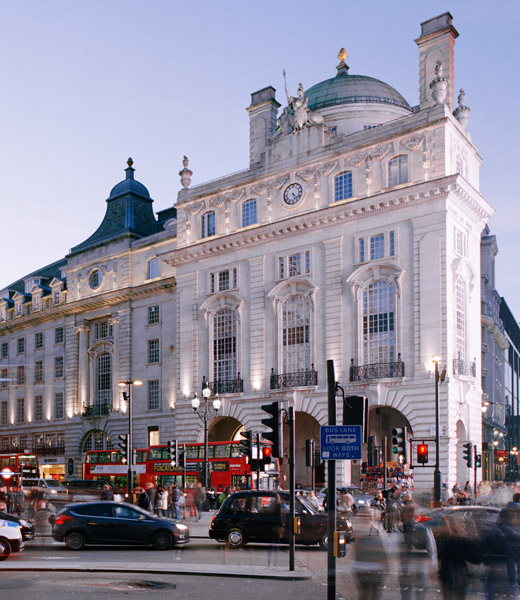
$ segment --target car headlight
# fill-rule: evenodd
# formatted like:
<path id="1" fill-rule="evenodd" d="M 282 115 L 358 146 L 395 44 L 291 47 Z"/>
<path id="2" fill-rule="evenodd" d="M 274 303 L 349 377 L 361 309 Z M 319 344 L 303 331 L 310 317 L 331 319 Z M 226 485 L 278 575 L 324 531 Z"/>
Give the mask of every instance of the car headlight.
<path id="1" fill-rule="evenodd" d="M 32 524 L 24 519 L 20 519 L 19 524 L 19 525 L 23 527 L 30 528 L 32 527 Z"/>
<path id="2" fill-rule="evenodd" d="M 361 505 L 364 505 L 368 503 L 364 500 L 360 500 L 357 502 Z"/>
<path id="3" fill-rule="evenodd" d="M 184 532 L 184 531 L 188 530 L 188 527 L 185 525 L 181 524 L 177 524 L 177 529 Z"/>
<path id="4" fill-rule="evenodd" d="M 56 494 L 57 492 L 56 490 L 52 489 L 50 491 L 51 494 Z"/>

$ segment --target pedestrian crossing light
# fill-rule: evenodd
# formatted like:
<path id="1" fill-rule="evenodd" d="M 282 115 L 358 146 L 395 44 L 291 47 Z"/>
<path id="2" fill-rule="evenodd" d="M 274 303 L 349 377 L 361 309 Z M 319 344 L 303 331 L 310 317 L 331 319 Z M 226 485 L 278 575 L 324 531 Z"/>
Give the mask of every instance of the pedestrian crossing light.
<path id="1" fill-rule="evenodd" d="M 283 443 L 282 416 L 280 402 L 276 401 L 260 407 L 265 412 L 271 416 L 260 421 L 272 431 L 262 432 L 263 437 L 272 442 L 272 456 L 279 458 L 283 458 Z"/>
<path id="2" fill-rule="evenodd" d="M 403 464 L 408 462 L 407 457 L 406 445 L 407 433 L 407 429 L 408 428 L 404 427 L 392 429 L 392 451 L 397 461 Z"/>
<path id="3" fill-rule="evenodd" d="M 419 464 L 423 464 L 423 465 L 428 463 L 428 445 L 427 445 L 423 443 L 417 446 L 417 463 Z"/>
<path id="4" fill-rule="evenodd" d="M 262 450 L 262 454 L 261 465 L 264 470 L 267 465 L 271 464 L 272 456 L 272 450 L 270 446 L 264 446 Z"/>

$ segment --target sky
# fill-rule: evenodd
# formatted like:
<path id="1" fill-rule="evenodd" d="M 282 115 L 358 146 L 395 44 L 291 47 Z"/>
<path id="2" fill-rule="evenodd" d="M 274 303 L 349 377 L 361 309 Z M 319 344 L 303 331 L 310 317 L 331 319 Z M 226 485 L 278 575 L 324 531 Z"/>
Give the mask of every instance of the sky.
<path id="1" fill-rule="evenodd" d="M 420 34 L 420 23 L 449 10 L 459 34 L 455 48 L 455 89 L 464 88 L 471 113 L 468 129 L 483 159 L 480 191 L 497 211 L 488 224 L 497 237 L 496 288 L 506 299 L 516 318 L 520 320 L 520 280 L 516 270 L 520 247 L 517 144 L 519 133 L 520 79 L 516 71 L 520 47 L 520 3 L 516 0 L 503 0 L 493 5 L 480 0 L 428 1 L 347 0 L 221 1 L 182 2 L 175 0 L 92 0 L 84 3 L 67 0 L 0 0 L 0 67 L 2 90 L 0 97 L 0 171 L 2 262 L 0 266 L 0 289 L 38 269 L 65 256 L 70 249 L 90 236 L 102 221 L 111 187 L 123 179 L 128 156 L 134 159 L 135 177 L 149 189 L 156 212 L 172 206 L 181 187 L 178 174 L 184 154 L 189 157 L 193 186 L 249 167 L 248 113 L 251 93 L 270 85 L 276 88 L 278 101 L 285 103 L 283 68 L 290 92 L 294 94 L 300 81 L 306 88 L 335 75 L 339 48 L 347 48 L 350 73 L 376 77 L 395 87 L 412 106 L 418 104 L 418 51 L 414 41 Z"/>

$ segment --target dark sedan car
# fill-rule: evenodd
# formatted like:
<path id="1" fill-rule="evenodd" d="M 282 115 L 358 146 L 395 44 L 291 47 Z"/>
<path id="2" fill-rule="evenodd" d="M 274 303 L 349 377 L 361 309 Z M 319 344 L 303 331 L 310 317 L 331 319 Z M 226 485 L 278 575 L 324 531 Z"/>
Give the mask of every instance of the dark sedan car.
<path id="1" fill-rule="evenodd" d="M 224 502 L 212 520 L 209 532 L 209 537 L 218 541 L 226 541 L 230 547 L 239 547 L 244 545 L 248 542 L 269 542 L 278 541 L 282 543 L 288 543 L 288 530 L 289 496 L 288 492 L 264 491 L 241 491 L 230 495 Z M 296 516 L 300 518 L 300 531 L 295 538 L 296 544 L 309 545 L 318 544 L 324 549 L 328 548 L 327 515 L 314 510 L 303 497 L 297 497 L 295 505 Z M 355 539 L 350 519 L 338 515 L 337 524 L 337 529 L 346 532 L 348 544 Z M 281 539 L 276 534 L 280 519 L 275 510 L 278 494 L 282 504 L 282 519 L 284 525 Z"/>
<path id="2" fill-rule="evenodd" d="M 24 541 L 29 541 L 34 539 L 34 524 L 30 521 L 26 519 L 4 512 L 0 511 L 0 520 L 5 520 L 17 523 L 19 526 L 21 531 L 22 537 Z"/>
<path id="3" fill-rule="evenodd" d="M 58 541 L 64 541 L 68 548 L 75 550 L 80 550 L 86 545 L 134 545 L 151 546 L 158 550 L 168 550 L 174 546 L 187 543 L 189 539 L 189 531 L 188 527 L 172 519 L 156 516 L 138 507 L 132 505 L 106 501 L 75 504 L 69 505 L 59 512 L 55 517 L 51 517 L 50 521 L 53 526 L 53 538 Z"/>

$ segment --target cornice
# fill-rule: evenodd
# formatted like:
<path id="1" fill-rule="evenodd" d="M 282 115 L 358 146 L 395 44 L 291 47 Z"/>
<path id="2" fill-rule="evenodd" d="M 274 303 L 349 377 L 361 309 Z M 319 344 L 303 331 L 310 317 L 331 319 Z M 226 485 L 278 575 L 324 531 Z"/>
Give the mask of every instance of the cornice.
<path id="1" fill-rule="evenodd" d="M 16 331 L 61 318 L 116 305 L 122 302 L 126 302 L 138 297 L 167 292 L 176 292 L 176 280 L 174 276 L 162 280 L 133 287 L 129 287 L 82 299 L 54 306 L 34 312 L 29 315 L 20 317 L 0 323 L 0 337 Z"/>
<path id="2" fill-rule="evenodd" d="M 450 186 L 454 184 L 457 176 L 451 176 L 432 181 L 411 184 L 402 188 L 382 192 L 368 197 L 343 201 L 318 210 L 288 217 L 279 221 L 263 225 L 252 231 L 234 233 L 157 255 L 164 261 L 173 267 L 219 254 L 231 252 L 281 238 L 293 236 L 328 225 L 352 221 L 414 205 L 420 204 L 434 200 L 447 198 Z"/>

